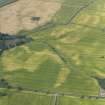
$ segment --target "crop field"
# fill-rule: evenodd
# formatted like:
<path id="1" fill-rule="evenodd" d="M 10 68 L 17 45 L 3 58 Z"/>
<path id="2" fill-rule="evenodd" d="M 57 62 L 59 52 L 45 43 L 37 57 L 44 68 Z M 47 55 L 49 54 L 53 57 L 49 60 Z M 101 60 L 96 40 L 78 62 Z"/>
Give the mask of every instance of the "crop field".
<path id="1" fill-rule="evenodd" d="M 105 105 L 105 97 L 101 97 L 101 89 L 105 90 L 105 0 L 49 0 L 49 2 L 56 2 L 60 7 L 54 14 L 50 16 L 50 21 L 46 21 L 45 17 L 45 23 L 31 29 L 26 30 L 25 28 L 19 29 L 17 35 L 24 35 L 32 37 L 35 40 L 30 43 L 14 48 L 4 52 L 2 56 L 0 56 L 0 79 L 4 79 L 9 85 L 9 87 L 0 85 L 1 91 L 0 89 L 0 94 L 3 93 L 8 94 L 3 96 L 0 95 L 0 105 Z M 48 0 L 39 0 L 43 2 L 48 2 Z M 48 19 L 49 14 L 46 14 L 46 16 Z M 8 32 L 5 28 L 4 30 Z M 2 89 L 6 89 L 5 91 Z"/>

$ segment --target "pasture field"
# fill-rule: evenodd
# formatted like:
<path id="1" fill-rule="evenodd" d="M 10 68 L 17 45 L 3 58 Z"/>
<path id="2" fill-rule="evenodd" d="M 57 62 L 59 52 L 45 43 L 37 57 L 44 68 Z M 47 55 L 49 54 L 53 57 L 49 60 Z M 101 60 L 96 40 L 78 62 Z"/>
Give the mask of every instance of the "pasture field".
<path id="1" fill-rule="evenodd" d="M 99 99 L 100 100 L 96 100 L 92 99 L 94 100 L 85 99 L 81 99 L 73 97 L 61 97 L 59 100 L 59 104 L 57 105 L 104 105 L 105 104 L 105 100 Z"/>
<path id="2" fill-rule="evenodd" d="M 13 92 L 8 96 L 2 97 L 0 99 L 0 105 L 51 105 L 52 99 L 52 97 L 50 96 L 43 95 L 39 95 L 31 93 L 21 93 L 23 92 L 19 93 Z"/>
<path id="3" fill-rule="evenodd" d="M 79 97 L 84 96 L 100 96 L 100 85 L 94 77 L 100 78 L 101 79 L 105 79 L 105 21 L 105 0 L 50 0 L 61 4 L 61 8 L 53 15 L 51 20 L 45 24 L 31 30 L 22 30 L 17 33 L 17 35 L 26 35 L 31 37 L 35 40 L 25 45 L 11 49 L 5 52 L 0 58 L 0 77 L 5 79 L 10 84 L 13 86 L 29 89 L 33 90 L 53 92 L 65 94 L 71 94 L 71 96 L 59 96 L 57 102 L 58 100 L 58 105 L 104 105 L 105 103 L 104 99 L 83 99 Z M 24 93 L 20 91 L 19 93 L 11 93 L 14 95 L 9 97 L 5 96 L 0 98 L 0 104 L 3 105 L 10 105 L 56 105 L 53 101 L 55 96 L 38 94 L 28 93 Z M 48 0 L 41 0 L 46 2 Z M 4 101 L 7 100 L 8 102 Z"/>

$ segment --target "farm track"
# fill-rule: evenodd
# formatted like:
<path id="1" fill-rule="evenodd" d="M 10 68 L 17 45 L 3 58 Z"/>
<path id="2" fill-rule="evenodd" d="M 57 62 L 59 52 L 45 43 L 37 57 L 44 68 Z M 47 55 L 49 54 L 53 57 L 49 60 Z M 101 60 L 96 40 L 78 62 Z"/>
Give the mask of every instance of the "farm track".
<path id="1" fill-rule="evenodd" d="M 58 56 L 64 64 L 69 70 L 75 70 L 76 68 L 74 64 L 73 65 L 72 60 L 68 60 L 68 58 L 60 51 L 54 46 L 47 42 L 44 42 L 44 44 L 45 44 Z"/>
<path id="2" fill-rule="evenodd" d="M 54 105 L 60 105 L 58 103 L 58 99 L 59 95 L 58 94 L 54 94 L 56 95 L 52 97 L 54 97 L 53 101 L 54 99 L 53 104 Z"/>
<path id="3" fill-rule="evenodd" d="M 89 6 L 91 5 L 89 4 L 92 4 L 96 1 L 94 0 L 90 2 L 79 9 L 78 10 L 70 19 L 67 23 L 63 24 L 66 25 L 70 24 L 73 20 L 78 14 Z"/>
<path id="4" fill-rule="evenodd" d="M 74 20 L 74 19 L 78 14 L 89 6 L 91 5 L 89 4 L 92 4 L 96 1 L 94 0 L 92 1 L 87 4 L 83 6 L 78 6 L 80 7 L 76 13 L 71 17 L 70 18 L 66 23 L 57 23 L 52 20 L 52 21 L 47 23 L 44 25 L 37 28 L 32 32 L 35 32 L 42 31 L 56 26 L 59 25 L 64 25 L 75 24 L 71 22 Z"/>

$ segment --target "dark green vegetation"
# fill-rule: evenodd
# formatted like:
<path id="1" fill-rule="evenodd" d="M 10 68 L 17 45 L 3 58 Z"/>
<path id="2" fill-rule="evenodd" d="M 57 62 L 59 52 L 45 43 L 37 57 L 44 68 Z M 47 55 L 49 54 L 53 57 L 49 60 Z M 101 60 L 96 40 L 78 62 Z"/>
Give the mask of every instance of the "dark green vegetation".
<path id="1" fill-rule="evenodd" d="M 105 78 L 102 78 L 94 77 L 98 82 L 101 88 L 104 89 L 105 89 Z"/>
<path id="2" fill-rule="evenodd" d="M 30 31 L 22 31 L 17 34 L 22 35 L 26 35 L 31 37 L 35 40 L 33 42 L 24 46 L 15 48 L 4 53 L 4 56 L 1 58 L 0 65 L 1 70 L 0 73 L 1 78 L 5 78 L 11 85 L 29 89 L 35 89 L 39 91 L 57 92 L 58 93 L 69 94 L 72 96 L 59 96 L 55 97 L 53 94 L 52 96 L 35 94 L 31 91 L 32 93 L 25 92 L 21 92 L 16 91 L 15 93 L 7 89 L 6 91 L 12 94 L 11 96 L 7 96 L 1 97 L 1 105 L 10 105 L 15 104 L 20 105 L 56 105 L 54 98 L 57 102 L 57 105 L 105 105 L 105 100 L 100 98 L 96 98 L 92 99 L 88 98 L 88 96 L 96 96 L 96 97 L 100 94 L 99 91 L 100 85 L 96 78 L 92 77 L 97 77 L 101 79 L 105 77 L 105 57 L 104 59 L 105 53 L 105 13 L 104 8 L 105 4 L 105 0 L 65 0 L 56 0 L 62 3 L 62 8 L 56 13 L 51 22 L 47 23 L 46 25 L 42 26 Z M 87 95 L 87 99 L 82 98 Z"/>
<path id="3" fill-rule="evenodd" d="M 16 0 L 0 0 L 0 7 L 2 7 L 14 2 L 18 1 Z"/>
<path id="4" fill-rule="evenodd" d="M 16 47 L 16 46 L 23 45 L 24 44 L 32 41 L 32 38 L 26 38 L 26 36 L 13 36 L 6 34 L 0 33 L 0 54 L 2 54 L 5 50 Z"/>

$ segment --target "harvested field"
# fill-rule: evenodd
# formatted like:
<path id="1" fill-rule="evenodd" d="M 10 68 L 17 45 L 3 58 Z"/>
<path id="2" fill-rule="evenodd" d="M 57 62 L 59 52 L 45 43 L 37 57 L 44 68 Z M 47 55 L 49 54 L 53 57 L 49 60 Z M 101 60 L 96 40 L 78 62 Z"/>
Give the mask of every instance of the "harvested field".
<path id="1" fill-rule="evenodd" d="M 15 34 L 21 30 L 30 30 L 34 28 L 44 24 L 50 21 L 53 15 L 59 10 L 61 6 L 60 3 L 55 2 L 53 1 L 37 0 L 18 0 L 18 1 L 9 5 L 5 6 L 1 8 L 0 9 L 0 32 L 12 34 Z M 39 19 L 37 20 L 37 17 L 40 17 L 40 21 Z M 34 18 L 32 21 L 32 17 L 35 18 L 36 18 L 36 21 Z"/>

